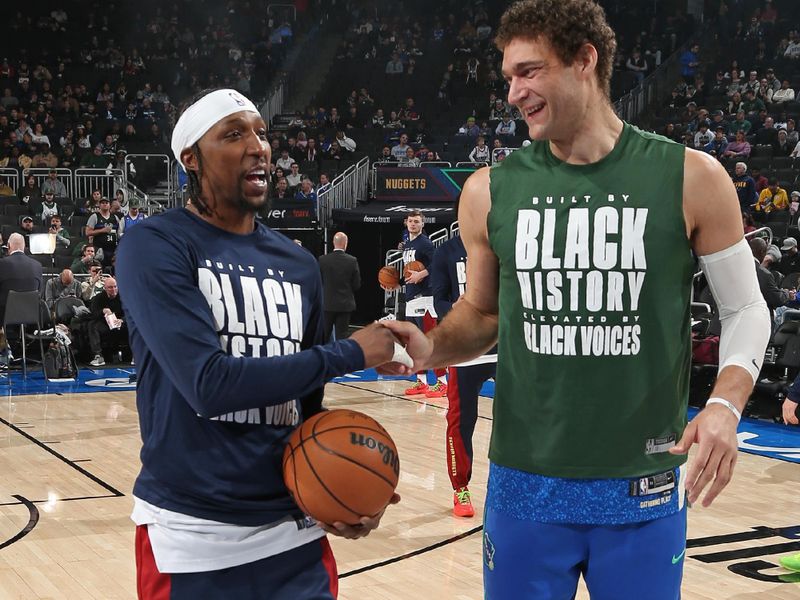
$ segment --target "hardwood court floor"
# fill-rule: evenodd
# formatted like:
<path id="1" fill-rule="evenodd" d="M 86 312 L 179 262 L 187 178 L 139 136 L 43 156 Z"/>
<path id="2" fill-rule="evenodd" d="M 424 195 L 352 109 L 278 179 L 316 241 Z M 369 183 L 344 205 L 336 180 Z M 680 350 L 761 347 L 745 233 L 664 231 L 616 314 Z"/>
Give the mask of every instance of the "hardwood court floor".
<path id="1" fill-rule="evenodd" d="M 133 392 L 100 392 L 87 394 L 5 397 L 0 399 L 0 600 L 62 598 L 69 600 L 135 598 L 131 486 L 138 469 L 139 436 Z M 327 405 L 364 411 L 381 421 L 398 443 L 401 458 L 400 505 L 388 509 L 382 527 L 363 541 L 332 540 L 340 572 L 340 599 L 478 600 L 482 598 L 480 517 L 459 521 L 451 516 L 451 493 L 444 462 L 444 402 L 416 402 L 400 397 L 406 381 L 352 382 L 328 385 Z M 725 600 L 800 599 L 800 583 L 774 583 L 753 578 L 774 576 L 784 571 L 775 566 L 777 557 L 800 549 L 800 516 L 797 512 L 800 472 L 798 465 L 741 453 L 734 481 L 712 508 L 690 510 L 689 538 L 696 541 L 688 547 L 683 598 L 690 600 Z M 472 484 L 479 516 L 485 491 L 491 400 L 482 398 L 475 438 L 476 459 Z M 582 587 L 577 598 L 589 598 Z"/>

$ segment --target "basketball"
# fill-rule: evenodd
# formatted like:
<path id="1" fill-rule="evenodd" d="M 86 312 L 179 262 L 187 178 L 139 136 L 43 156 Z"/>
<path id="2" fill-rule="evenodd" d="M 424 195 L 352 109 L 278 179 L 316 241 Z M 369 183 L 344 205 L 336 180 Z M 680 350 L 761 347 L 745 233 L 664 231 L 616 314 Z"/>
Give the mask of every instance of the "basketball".
<path id="1" fill-rule="evenodd" d="M 385 266 L 378 271 L 378 280 L 381 285 L 388 288 L 393 288 L 398 286 L 400 282 L 400 273 L 395 267 Z"/>
<path id="2" fill-rule="evenodd" d="M 426 268 L 424 264 L 420 261 L 413 261 L 405 265 L 404 272 L 404 277 L 407 278 L 410 276 L 411 272 L 416 272 L 424 270 Z"/>
<path id="3" fill-rule="evenodd" d="M 360 517 L 376 515 L 388 505 L 399 479 L 399 459 L 396 447 L 391 437 L 382 426 L 369 416 L 355 411 L 341 409 L 320 412 L 306 421 L 291 434 L 283 458 L 283 476 L 286 485 L 300 509 L 318 521 L 329 524 L 337 521 L 350 524 L 358 524 Z"/>

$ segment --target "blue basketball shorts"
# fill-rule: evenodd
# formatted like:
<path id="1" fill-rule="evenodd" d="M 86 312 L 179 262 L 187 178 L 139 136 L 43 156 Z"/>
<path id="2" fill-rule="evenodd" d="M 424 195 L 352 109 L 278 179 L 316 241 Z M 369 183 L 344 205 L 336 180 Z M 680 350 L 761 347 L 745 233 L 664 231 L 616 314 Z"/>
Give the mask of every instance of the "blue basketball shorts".
<path id="1" fill-rule="evenodd" d="M 484 520 L 483 552 L 485 600 L 570 600 L 575 597 L 579 576 L 583 576 L 593 600 L 679 600 L 686 540 L 686 507 L 672 515 L 644 522 L 622 525 L 585 525 L 551 524 L 517 519 L 487 507 Z"/>

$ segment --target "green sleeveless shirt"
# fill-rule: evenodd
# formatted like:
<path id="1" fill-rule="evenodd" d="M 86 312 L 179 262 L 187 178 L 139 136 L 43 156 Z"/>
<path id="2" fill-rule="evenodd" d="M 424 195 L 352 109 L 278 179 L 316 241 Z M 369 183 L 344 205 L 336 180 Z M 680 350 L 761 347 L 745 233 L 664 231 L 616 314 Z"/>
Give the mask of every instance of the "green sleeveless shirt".
<path id="1" fill-rule="evenodd" d="M 614 149 L 597 163 L 573 166 L 554 157 L 546 140 L 516 151 L 490 171 L 491 208 L 488 218 L 489 243 L 499 260 L 499 346 L 490 459 L 497 464 L 551 477 L 580 478 L 632 477 L 663 471 L 681 464 L 686 459 L 666 452 L 680 437 L 686 424 L 691 352 L 690 331 L 690 290 L 694 264 L 682 212 L 684 147 L 626 124 Z"/>

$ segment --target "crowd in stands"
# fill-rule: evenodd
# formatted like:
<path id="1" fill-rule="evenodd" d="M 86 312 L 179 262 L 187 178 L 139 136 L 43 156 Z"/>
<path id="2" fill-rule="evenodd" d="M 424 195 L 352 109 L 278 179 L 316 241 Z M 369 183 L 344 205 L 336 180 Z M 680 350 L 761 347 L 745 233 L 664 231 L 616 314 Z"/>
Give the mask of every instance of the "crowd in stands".
<path id="1" fill-rule="evenodd" d="M 787 227 L 796 227 L 800 190 L 797 182 L 800 148 L 796 123 L 800 113 L 800 102 L 795 100 L 795 92 L 800 86 L 800 52 L 795 50 L 800 44 L 797 26 L 797 9 L 787 4 L 781 12 L 775 3 L 766 1 L 748 5 L 739 3 L 737 15 L 724 15 L 719 27 L 719 42 L 705 47 L 694 45 L 681 56 L 682 81 L 673 89 L 662 117 L 655 119 L 661 133 L 669 138 L 714 156 L 728 169 L 736 186 L 744 218 L 770 225 L 778 235 L 785 235 Z"/>

